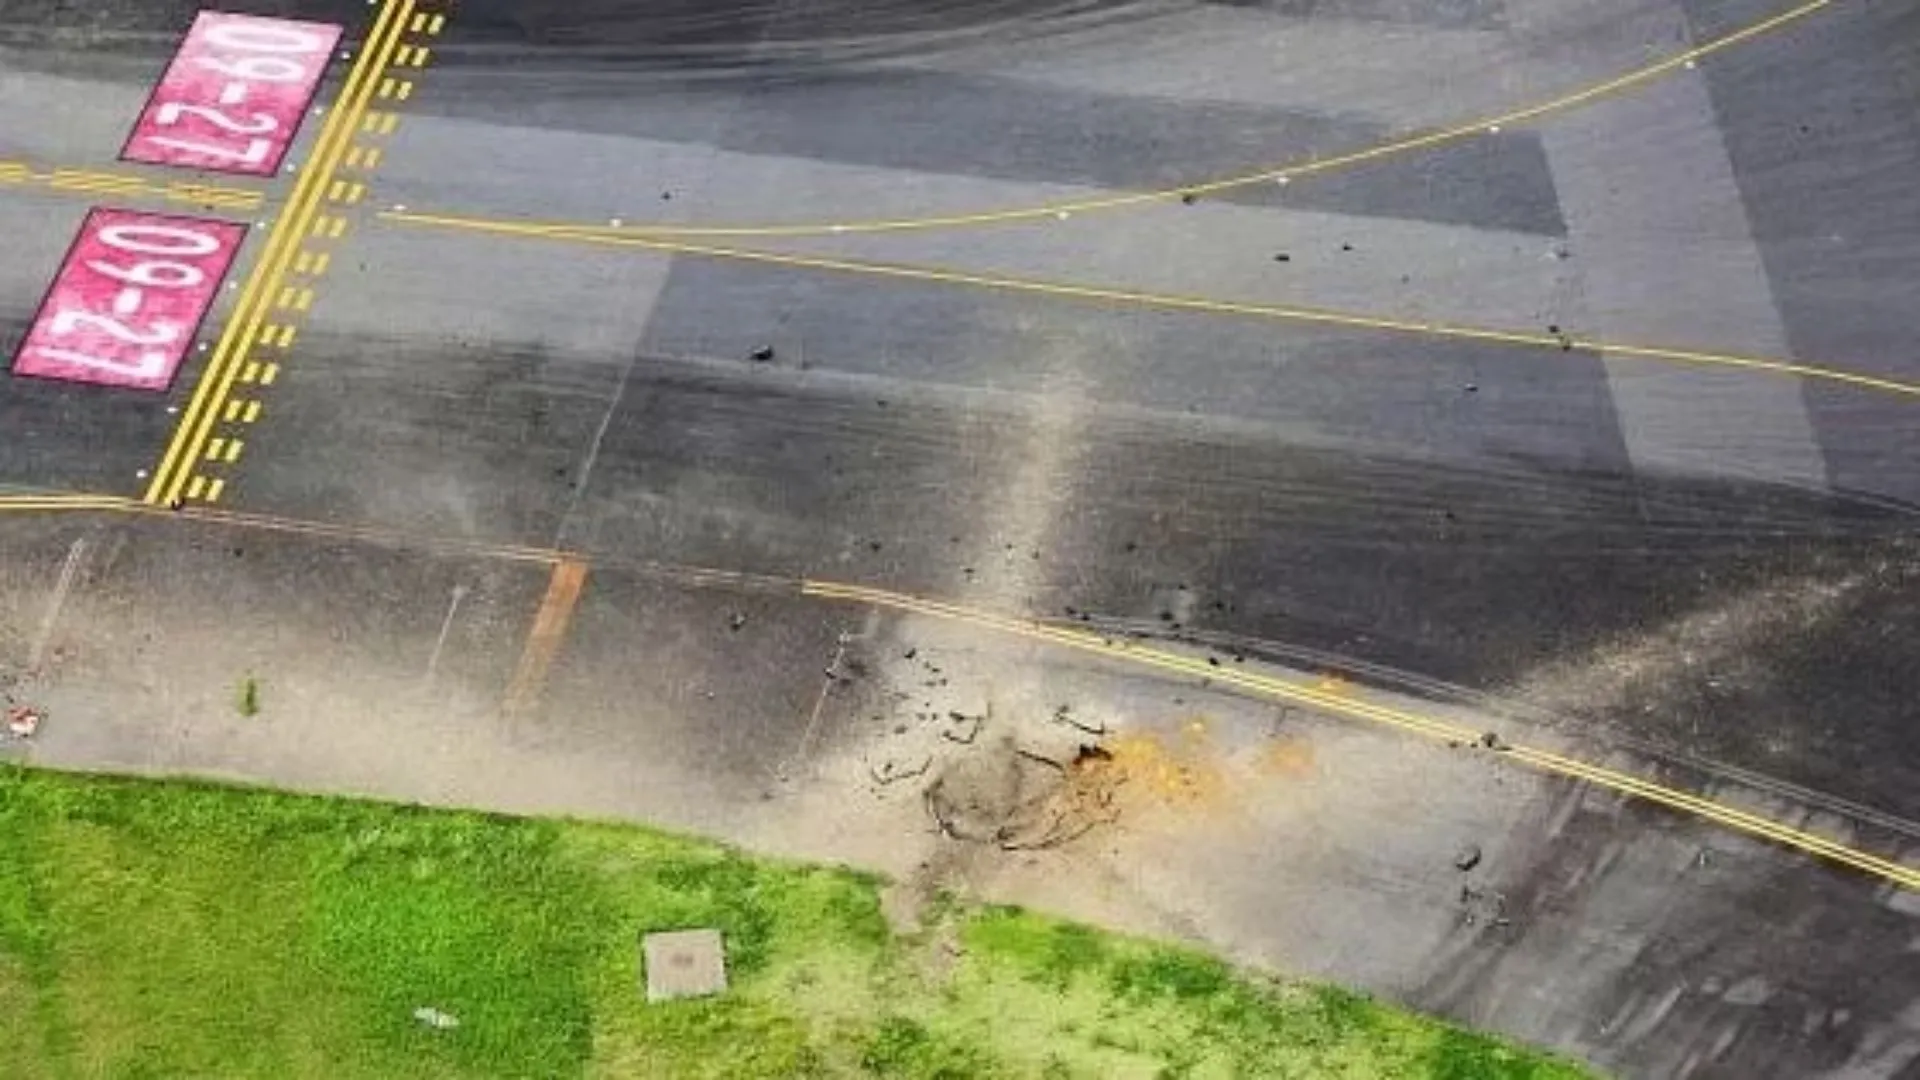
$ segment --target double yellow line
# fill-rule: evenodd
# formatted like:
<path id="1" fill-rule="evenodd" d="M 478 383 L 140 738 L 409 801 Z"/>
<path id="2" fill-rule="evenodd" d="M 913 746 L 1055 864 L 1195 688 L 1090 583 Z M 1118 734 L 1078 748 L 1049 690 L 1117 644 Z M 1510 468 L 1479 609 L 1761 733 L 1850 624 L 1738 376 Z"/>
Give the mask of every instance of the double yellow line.
<path id="1" fill-rule="evenodd" d="M 167 505 L 180 500 L 236 378 L 246 362 L 273 301 L 279 293 L 295 251 L 306 236 L 349 143 L 366 112 L 373 90 L 390 63 L 417 0 L 385 0 L 349 73 L 335 109 L 329 115 L 315 144 L 311 167 L 303 169 L 290 200 L 270 230 L 263 253 L 255 263 L 241 291 L 239 302 L 224 328 L 212 357 L 177 425 L 143 498 L 148 504 Z"/>
<path id="2" fill-rule="evenodd" d="M 1481 739 L 1483 732 L 1304 684 L 1209 664 L 1202 659 L 1111 639 L 1092 633 L 978 611 L 949 604 L 861 586 L 809 581 L 802 585 L 802 595 L 870 604 L 974 625 L 1234 687 L 1270 698 L 1341 716 L 1381 724 L 1441 742 L 1469 745 Z M 1639 798 L 1865 872 L 1909 890 L 1920 891 L 1920 870 L 1708 798 L 1639 777 L 1541 749 L 1500 742 L 1500 754 L 1540 770 Z"/>

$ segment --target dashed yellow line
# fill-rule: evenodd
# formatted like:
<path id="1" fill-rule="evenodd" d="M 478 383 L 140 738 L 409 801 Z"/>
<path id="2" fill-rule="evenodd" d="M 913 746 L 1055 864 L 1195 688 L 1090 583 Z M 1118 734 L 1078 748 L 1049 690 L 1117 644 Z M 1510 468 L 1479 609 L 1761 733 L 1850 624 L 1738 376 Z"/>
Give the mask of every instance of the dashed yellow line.
<path id="1" fill-rule="evenodd" d="M 1920 399 L 1920 384 L 1835 368 L 1770 357 L 1648 345 L 1373 315 L 1307 307 L 1235 301 L 1101 286 L 973 273 L 921 265 L 804 255 L 587 231 L 575 231 L 540 225 L 388 210 L 380 218 L 409 224 L 577 243 L 629 247 L 647 251 L 740 261 L 798 269 L 821 270 L 883 278 L 963 286 L 1073 300 L 1296 322 L 1563 352 L 1578 350 L 1636 359 L 1822 381 L 1912 399 Z"/>

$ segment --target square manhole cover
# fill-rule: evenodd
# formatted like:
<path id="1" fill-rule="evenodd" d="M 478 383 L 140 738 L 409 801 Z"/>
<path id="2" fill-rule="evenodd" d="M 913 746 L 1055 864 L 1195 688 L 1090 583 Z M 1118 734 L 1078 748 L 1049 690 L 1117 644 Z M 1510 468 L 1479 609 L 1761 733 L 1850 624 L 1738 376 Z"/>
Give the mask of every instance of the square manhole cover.
<path id="1" fill-rule="evenodd" d="M 648 1002 L 687 997 L 708 996 L 724 992 L 728 988 L 722 934 L 712 928 L 645 934 L 642 940 L 645 991 Z"/>

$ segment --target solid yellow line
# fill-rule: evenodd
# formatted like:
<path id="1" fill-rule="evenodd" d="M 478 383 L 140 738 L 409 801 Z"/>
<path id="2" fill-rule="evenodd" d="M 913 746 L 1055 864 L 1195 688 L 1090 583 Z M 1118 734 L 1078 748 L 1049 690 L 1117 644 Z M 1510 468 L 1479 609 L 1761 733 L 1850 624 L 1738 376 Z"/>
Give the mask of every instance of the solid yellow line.
<path id="1" fill-rule="evenodd" d="M 866 587 L 807 581 L 802 586 L 803 595 L 860 602 L 959 621 L 1237 687 L 1339 715 L 1381 723 L 1438 740 L 1470 744 L 1479 732 L 1394 709 L 1278 680 L 1209 665 L 1197 659 L 1142 646 L 1109 644 L 1104 638 L 1081 631 L 1061 630 L 1036 622 L 995 615 Z M 1909 889 L 1920 890 L 1920 871 L 1714 800 L 1623 773 L 1537 749 L 1506 744 L 1505 755 L 1538 768 L 1637 797 L 1869 873 Z"/>
<path id="2" fill-rule="evenodd" d="M 300 237 L 320 205 L 319 193 L 337 168 L 358 114 L 365 109 L 371 82 L 388 61 L 414 0 L 389 0 L 383 6 L 368 39 L 371 47 L 362 51 L 341 95 L 346 107 L 331 114 L 316 146 L 315 157 L 319 164 L 301 177 L 305 187 L 299 187 L 269 238 L 269 247 L 254 268 L 266 296 L 284 273 Z M 220 362 L 219 353 L 197 390 L 188 417 L 184 417 L 175 437 L 182 461 L 191 462 L 210 432 L 218 404 L 230 391 L 238 364 Z M 178 498 L 188 470 L 177 467 L 171 479 L 161 483 L 176 453 L 171 446 L 150 488 L 150 501 L 164 503 Z M 262 318 L 263 308 L 258 304 L 247 320 L 249 333 L 239 336 L 242 360 L 252 328 Z M 291 218 L 291 225 L 283 231 L 279 226 Z"/>
<path id="3" fill-rule="evenodd" d="M 1100 196 L 1017 208 L 916 218 L 863 220 L 829 223 L 674 225 L 633 224 L 616 227 L 590 223 L 551 223 L 551 227 L 623 235 L 735 237 L 788 237 L 840 233 L 872 233 L 998 224 L 1128 207 L 1190 195 L 1211 194 L 1267 182 L 1292 180 L 1489 134 L 1490 128 L 1514 125 L 1573 108 L 1636 87 L 1699 60 L 1805 18 L 1832 4 L 1835 0 L 1808 0 L 1794 7 L 1713 40 L 1626 73 L 1543 102 L 1418 135 L 1408 136 L 1343 154 L 1265 168 L 1255 172 L 1150 191 Z"/>
<path id="4" fill-rule="evenodd" d="M 919 265 L 811 256 L 559 229 L 548 226 L 395 211 L 380 213 L 382 219 L 418 225 L 612 246 L 624 246 L 651 251 L 970 287 L 1070 299 L 1338 326 L 1347 328 L 1561 351 L 1572 349 L 1605 353 L 1610 356 L 1732 369 L 1824 381 L 1911 398 L 1920 398 L 1920 384 L 1775 358 L 1557 336 L 1548 334 L 1376 316 L 1323 309 L 1234 301 L 1097 286 L 978 274 Z"/>

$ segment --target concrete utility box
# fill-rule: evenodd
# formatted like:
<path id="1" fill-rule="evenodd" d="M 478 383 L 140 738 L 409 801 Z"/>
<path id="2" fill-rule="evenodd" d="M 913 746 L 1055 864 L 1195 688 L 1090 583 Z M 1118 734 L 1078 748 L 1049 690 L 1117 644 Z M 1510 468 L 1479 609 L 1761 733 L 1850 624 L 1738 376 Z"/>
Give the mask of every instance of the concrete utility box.
<path id="1" fill-rule="evenodd" d="M 690 997 L 710 996 L 724 992 L 727 988 L 723 940 L 720 932 L 712 928 L 645 934 L 642 940 L 645 991 L 648 1002 Z"/>

